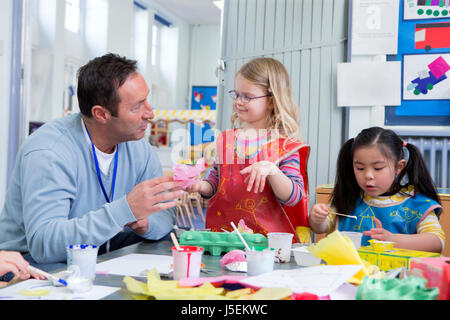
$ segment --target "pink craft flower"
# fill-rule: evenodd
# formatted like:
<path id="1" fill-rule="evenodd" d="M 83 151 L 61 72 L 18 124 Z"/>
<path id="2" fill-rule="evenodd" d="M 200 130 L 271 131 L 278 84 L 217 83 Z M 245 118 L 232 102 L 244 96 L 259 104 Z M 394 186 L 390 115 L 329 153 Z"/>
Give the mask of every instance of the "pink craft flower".
<path id="1" fill-rule="evenodd" d="M 185 182 L 182 188 L 185 188 L 193 184 L 198 181 L 198 177 L 205 168 L 205 159 L 201 157 L 194 166 L 183 164 L 178 164 L 178 163 L 173 166 L 174 176 L 174 181 L 181 181 Z"/>

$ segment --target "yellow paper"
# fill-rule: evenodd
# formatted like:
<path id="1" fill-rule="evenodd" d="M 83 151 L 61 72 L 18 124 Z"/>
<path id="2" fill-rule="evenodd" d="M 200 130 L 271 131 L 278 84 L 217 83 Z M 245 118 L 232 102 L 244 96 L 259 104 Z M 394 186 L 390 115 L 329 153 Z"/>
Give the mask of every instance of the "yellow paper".
<path id="1" fill-rule="evenodd" d="M 127 276 L 123 280 L 127 287 L 127 289 L 133 293 L 142 295 L 151 296 L 159 300 L 163 300 L 167 299 L 174 300 L 183 299 L 181 300 L 193 299 L 197 300 L 204 299 L 225 299 L 224 293 L 226 289 L 222 288 L 216 288 L 208 282 L 204 283 L 201 287 L 178 287 L 178 281 L 172 280 L 161 280 L 159 275 L 156 269 L 151 269 L 147 275 L 147 283 L 144 283 Z"/>
<path id="2" fill-rule="evenodd" d="M 226 297 L 233 299 L 234 299 L 238 298 L 242 296 L 251 294 L 251 289 L 249 288 L 242 288 L 244 289 L 233 290 L 235 291 L 230 291 L 226 293 Z"/>
<path id="3" fill-rule="evenodd" d="M 362 283 L 362 278 L 366 275 L 370 275 L 371 271 L 371 265 L 367 262 L 361 259 L 353 243 L 349 237 L 340 233 L 337 229 L 325 238 L 321 240 L 316 244 L 308 247 L 307 250 L 319 258 L 325 261 L 329 265 L 362 265 L 363 268 L 351 278 L 348 282 L 355 284 L 359 284 Z"/>
<path id="4" fill-rule="evenodd" d="M 18 292 L 22 295 L 30 297 L 42 297 L 50 294 L 51 291 L 47 289 L 42 289 L 40 290 L 21 290 Z"/>

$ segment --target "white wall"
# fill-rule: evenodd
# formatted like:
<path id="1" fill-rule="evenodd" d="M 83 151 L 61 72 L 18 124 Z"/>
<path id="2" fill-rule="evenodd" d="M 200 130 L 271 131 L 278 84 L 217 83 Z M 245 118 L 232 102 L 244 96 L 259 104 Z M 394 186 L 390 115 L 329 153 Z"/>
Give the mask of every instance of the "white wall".
<path id="1" fill-rule="evenodd" d="M 7 168 L 8 148 L 9 116 L 10 69 L 11 61 L 11 36 L 12 32 L 11 28 L 12 18 L 12 2 L 15 0 L 2 0 L 0 3 L 0 115 L 1 113 L 0 120 L 0 208 L 3 208 L 4 197 L 6 190 Z"/>

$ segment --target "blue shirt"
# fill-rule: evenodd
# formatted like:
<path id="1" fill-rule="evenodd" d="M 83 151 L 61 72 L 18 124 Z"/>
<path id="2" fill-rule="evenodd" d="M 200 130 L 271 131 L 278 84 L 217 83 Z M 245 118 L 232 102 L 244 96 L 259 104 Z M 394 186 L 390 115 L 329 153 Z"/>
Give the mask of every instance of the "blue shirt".
<path id="1" fill-rule="evenodd" d="M 408 190 L 404 189 L 404 195 L 399 193 L 390 197 L 368 197 L 360 198 L 352 215 L 356 216 L 358 220 L 347 218 L 339 218 L 338 229 L 341 231 L 348 231 L 361 232 L 370 230 L 376 227 L 373 217 L 375 217 L 381 221 L 383 228 L 393 233 L 406 234 L 415 234 L 417 225 L 427 214 L 433 210 L 439 211 L 441 207 L 439 203 L 419 193 L 414 195 L 412 186 Z M 369 245 L 370 237 L 363 235 L 361 245 L 365 246 Z"/>
<path id="2" fill-rule="evenodd" d="M 0 250 L 12 250 L 30 254 L 37 263 L 50 263 L 66 261 L 65 246 L 72 244 L 86 244 L 101 245 L 121 231 L 126 224 L 136 221 L 125 196 L 139 183 L 149 179 L 162 176 L 162 167 L 154 150 L 145 139 L 120 143 L 118 150 L 118 167 L 113 202 L 107 204 L 98 181 L 91 145 L 87 142 L 83 131 L 80 114 L 76 114 L 47 123 L 29 137 L 19 151 L 12 177 L 7 193 L 3 210 L 0 215 Z M 162 238 L 171 230 L 175 222 L 175 208 L 150 214 L 148 232 L 141 237 L 156 240 Z M 110 165 L 109 174 L 100 173 L 106 190 L 110 192 L 114 166 Z"/>

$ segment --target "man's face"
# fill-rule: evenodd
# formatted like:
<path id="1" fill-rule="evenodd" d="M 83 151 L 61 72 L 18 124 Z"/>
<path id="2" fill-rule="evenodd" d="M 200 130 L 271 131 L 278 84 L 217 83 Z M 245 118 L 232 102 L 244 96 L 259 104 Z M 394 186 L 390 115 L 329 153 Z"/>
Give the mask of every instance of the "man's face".
<path id="1" fill-rule="evenodd" d="M 133 140 L 138 140 L 144 137 L 147 127 L 149 123 L 148 120 L 154 117 L 152 109 L 148 101 L 149 89 L 143 77 L 137 71 L 129 76 L 123 84 L 118 90 L 120 100 L 117 117 L 112 117 L 110 123 L 112 132 L 117 138 L 121 142 Z"/>

